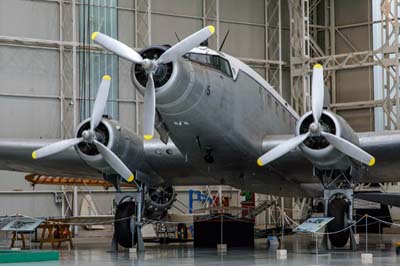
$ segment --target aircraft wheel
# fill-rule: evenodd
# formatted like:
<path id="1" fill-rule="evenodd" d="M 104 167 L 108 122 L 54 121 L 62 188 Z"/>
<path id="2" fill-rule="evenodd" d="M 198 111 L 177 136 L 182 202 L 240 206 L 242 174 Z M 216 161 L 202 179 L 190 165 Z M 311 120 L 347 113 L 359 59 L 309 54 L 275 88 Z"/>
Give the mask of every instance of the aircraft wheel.
<path id="1" fill-rule="evenodd" d="M 187 228 L 186 224 L 182 223 L 180 223 L 179 225 L 178 223 L 177 230 L 178 240 L 181 241 L 186 240 L 188 239 L 188 235 Z"/>
<path id="2" fill-rule="evenodd" d="M 126 201 L 118 205 L 116 211 L 115 218 L 116 222 L 114 223 L 115 237 L 117 243 L 123 247 L 127 248 L 131 248 L 136 244 L 137 240 L 135 237 L 135 243 L 132 244 L 132 234 L 130 224 L 131 220 L 127 217 L 134 215 L 136 206 L 134 202 L 130 201 Z"/>
<path id="3" fill-rule="evenodd" d="M 342 198 L 335 198 L 329 203 L 328 210 L 328 217 L 335 217 L 327 226 L 329 232 L 336 232 L 342 230 L 348 226 L 348 210 L 349 206 L 346 200 Z M 338 233 L 329 235 L 329 239 L 332 245 L 336 247 L 344 247 L 348 241 L 350 234 L 350 230 L 345 230 Z"/>

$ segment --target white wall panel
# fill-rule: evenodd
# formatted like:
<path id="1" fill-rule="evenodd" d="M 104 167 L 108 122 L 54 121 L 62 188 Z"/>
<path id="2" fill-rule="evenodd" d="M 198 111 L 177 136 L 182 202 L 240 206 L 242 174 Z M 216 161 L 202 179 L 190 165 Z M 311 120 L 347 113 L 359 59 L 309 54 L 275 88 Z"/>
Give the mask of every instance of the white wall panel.
<path id="1" fill-rule="evenodd" d="M 0 79 L 1 81 L 0 92 L 6 92 L 16 94 L 28 94 L 40 96 L 57 96 L 60 94 L 59 83 L 60 74 L 59 67 L 59 56 L 58 51 L 53 50 L 35 49 L 16 47 L 0 47 Z"/>
<path id="2" fill-rule="evenodd" d="M 56 99 L 26 98 L 28 97 L 6 97 L 2 96 L 0 99 L 0 120 L 2 124 L 7 126 L 1 126 L 0 137 L 5 138 L 60 138 L 60 102 Z"/>
<path id="3" fill-rule="evenodd" d="M 28 1 L 16 0 L 0 0 L 0 35 L 4 35 L 25 37 L 55 40 L 59 39 L 59 13 L 58 4 L 54 2 Z"/>

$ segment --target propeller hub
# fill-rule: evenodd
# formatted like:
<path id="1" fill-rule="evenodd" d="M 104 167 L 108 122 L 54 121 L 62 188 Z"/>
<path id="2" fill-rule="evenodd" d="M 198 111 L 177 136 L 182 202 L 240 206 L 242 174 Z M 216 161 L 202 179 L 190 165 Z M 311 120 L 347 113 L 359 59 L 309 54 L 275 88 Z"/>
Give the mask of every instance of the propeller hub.
<path id="1" fill-rule="evenodd" d="M 142 66 L 145 71 L 148 72 L 154 71 L 157 67 L 157 65 L 155 61 L 156 60 L 150 60 L 152 59 L 145 58 L 143 61 Z"/>
<path id="2" fill-rule="evenodd" d="M 85 141 L 90 143 L 93 142 L 94 138 L 95 140 L 95 135 L 93 131 L 89 130 L 86 130 L 82 132 L 82 136 L 84 140 Z"/>
<path id="3" fill-rule="evenodd" d="M 310 130 L 311 134 L 316 135 L 318 134 L 319 136 L 320 131 L 320 127 L 317 123 L 313 122 L 314 123 L 311 123 L 309 127 L 309 132 Z"/>

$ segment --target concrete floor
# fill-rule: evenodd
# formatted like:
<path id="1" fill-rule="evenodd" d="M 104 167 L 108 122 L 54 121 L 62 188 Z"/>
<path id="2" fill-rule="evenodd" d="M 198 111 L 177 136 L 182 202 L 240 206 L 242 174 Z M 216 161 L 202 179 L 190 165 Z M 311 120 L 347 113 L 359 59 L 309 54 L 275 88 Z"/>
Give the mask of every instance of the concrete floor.
<path id="1" fill-rule="evenodd" d="M 74 250 L 69 250 L 65 248 L 60 250 L 60 261 L 56 262 L 13 264 L 8 264 L 14 266 L 20 265 L 29 266 L 42 266 L 99 265 L 103 266 L 114 265 L 118 266 L 133 265 L 141 265 L 145 266 L 158 265 L 196 265 L 200 266 L 229 265 L 245 266 L 260 265 L 291 265 L 295 266 L 312 265 L 328 265 L 333 266 L 338 265 L 342 266 L 361 265 L 361 253 L 365 251 L 365 246 L 362 234 L 361 237 L 361 243 L 357 252 L 342 250 L 331 251 L 327 253 L 313 254 L 314 250 L 308 248 L 314 246 L 310 241 L 312 237 L 303 235 L 285 237 L 285 245 L 288 251 L 288 260 L 277 260 L 275 254 L 275 249 L 271 248 L 267 250 L 265 240 L 257 239 L 255 247 L 250 249 L 242 248 L 229 249 L 226 254 L 218 254 L 216 249 L 194 249 L 192 243 L 163 245 L 155 244 L 146 244 L 146 251 L 141 254 L 130 254 L 125 251 L 114 253 L 109 252 L 108 239 L 103 238 L 96 241 L 92 239 L 86 241 L 82 240 L 77 241 Z M 374 265 L 400 265 L 400 257 L 396 256 L 393 243 L 400 240 L 400 235 L 385 235 L 381 238 L 377 235 L 369 235 L 368 239 L 369 245 L 369 250 L 374 256 Z M 377 245 L 382 243 L 385 245 L 385 249 L 377 249 Z"/>

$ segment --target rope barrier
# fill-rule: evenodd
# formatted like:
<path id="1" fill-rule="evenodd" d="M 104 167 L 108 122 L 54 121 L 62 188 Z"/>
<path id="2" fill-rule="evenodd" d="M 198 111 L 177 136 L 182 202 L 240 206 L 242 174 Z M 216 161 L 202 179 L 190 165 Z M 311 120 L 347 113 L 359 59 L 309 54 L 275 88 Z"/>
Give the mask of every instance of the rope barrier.
<path id="1" fill-rule="evenodd" d="M 373 216 L 368 216 L 368 218 L 371 218 L 377 221 L 385 224 L 392 225 L 399 227 L 400 227 L 400 224 L 392 223 L 382 220 Z"/>
<path id="2" fill-rule="evenodd" d="M 369 226 L 378 222 L 381 222 L 390 225 L 400 226 L 400 224 L 398 224 L 387 222 L 372 216 L 367 215 L 363 215 L 361 218 L 352 224 L 340 230 L 333 232 L 315 232 L 315 234 L 322 235 L 328 235 L 337 234 L 345 231 L 351 228 L 351 227 L 362 226 Z M 358 225 L 365 217 L 371 218 L 376 220 L 376 222 L 369 223 L 365 225 L 365 224 Z M 297 226 L 301 225 L 297 223 L 291 218 L 285 214 L 285 217 L 287 221 L 291 221 L 287 223 L 290 224 L 294 224 Z M 293 229 L 294 229 L 292 225 L 291 227 Z"/>
<path id="3" fill-rule="evenodd" d="M 90 223 L 65 222 L 63 221 L 54 221 L 42 219 L 24 215 L 18 215 L 14 216 L 10 216 L 2 219 L 7 219 L 28 218 L 37 221 L 41 221 L 52 224 L 66 224 L 71 225 L 86 226 L 93 225 L 110 224 L 130 219 L 136 219 L 136 216 L 131 216 L 118 219 L 113 219 L 102 221 Z M 186 220 L 174 222 L 173 221 L 153 220 L 154 219 L 143 218 L 143 221 L 152 223 L 165 224 L 172 224 L 189 223 L 193 223 L 194 221 L 195 220 Z M 206 218 L 196 219 L 195 221 L 205 221 L 214 219 L 220 216 L 221 215 L 212 215 L 214 216 L 204 217 Z M 0 221 L 2 220 L 1 218 Z"/>
<path id="4" fill-rule="evenodd" d="M 43 221 L 47 223 L 56 224 L 64 224 L 81 226 L 85 226 L 106 224 L 110 224 L 130 219 L 136 219 L 135 216 L 126 217 L 118 219 L 112 219 L 96 222 L 86 222 L 78 223 L 80 222 L 57 221 L 49 221 L 45 219 L 41 218 L 37 218 L 25 215 L 17 214 L 18 215 L 4 217 L 0 218 L 0 221 L 21 218 L 27 218 L 38 221 Z M 365 226 L 365 224 L 357 225 L 366 217 L 374 219 L 375 221 L 367 224 L 367 226 L 372 225 L 378 223 L 382 223 L 388 225 L 392 225 L 400 228 L 400 224 L 385 221 L 373 216 L 363 215 L 357 221 L 346 227 L 340 230 L 333 232 L 317 232 L 314 234 L 323 235 L 328 235 L 337 234 L 348 230 L 353 227 L 361 226 Z M 218 218 L 221 214 L 216 214 L 214 215 L 196 219 L 190 220 L 174 221 L 170 221 L 156 220 L 147 218 L 143 218 L 143 222 L 158 224 L 170 224 L 191 223 L 196 222 L 207 221 L 212 220 Z M 283 215 L 284 220 L 289 226 L 292 230 L 300 225 L 300 224 L 290 217 L 283 211 L 278 208 L 277 210 Z M 228 218 L 230 219 L 243 222 L 253 223 L 253 221 L 232 216 Z M 62 219 L 60 218 L 53 218 L 56 219 Z M 94 215 L 93 218 L 97 218 Z"/>

